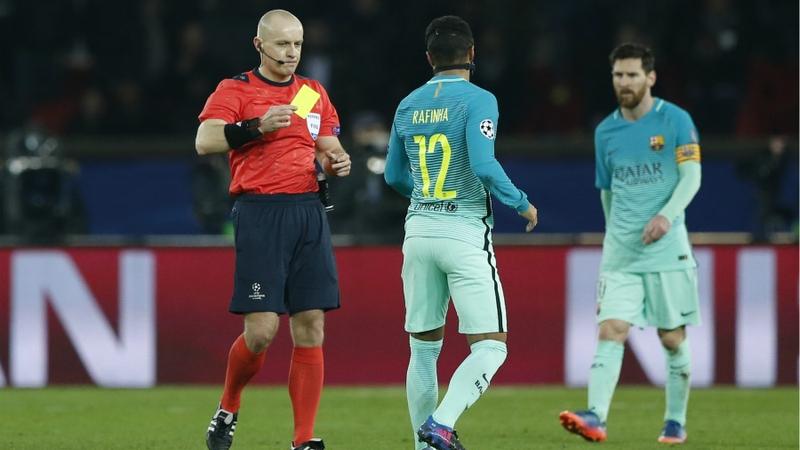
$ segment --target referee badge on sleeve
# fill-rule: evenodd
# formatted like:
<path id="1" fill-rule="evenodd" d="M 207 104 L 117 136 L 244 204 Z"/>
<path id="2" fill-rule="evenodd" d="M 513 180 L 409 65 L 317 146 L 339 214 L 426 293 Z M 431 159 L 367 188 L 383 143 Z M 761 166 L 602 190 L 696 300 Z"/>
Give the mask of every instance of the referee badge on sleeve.
<path id="1" fill-rule="evenodd" d="M 481 134 L 488 139 L 493 140 L 495 137 L 495 127 L 493 121 L 490 119 L 485 119 L 481 121 L 479 126 Z"/>

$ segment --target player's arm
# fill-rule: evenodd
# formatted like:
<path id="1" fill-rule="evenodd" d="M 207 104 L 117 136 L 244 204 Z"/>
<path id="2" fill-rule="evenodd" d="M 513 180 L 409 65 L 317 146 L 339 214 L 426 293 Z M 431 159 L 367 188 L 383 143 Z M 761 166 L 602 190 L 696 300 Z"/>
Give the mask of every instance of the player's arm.
<path id="1" fill-rule="evenodd" d="M 699 162 L 685 162 L 678 165 L 679 176 L 679 180 L 670 198 L 666 204 L 648 224 L 643 231 L 642 242 L 646 245 L 656 241 L 668 232 L 671 226 L 672 221 L 684 212 L 684 211 L 699 190 L 701 183 L 701 166 Z"/>
<path id="2" fill-rule="evenodd" d="M 195 141 L 196 152 L 201 155 L 225 152 L 231 149 L 225 137 L 224 132 L 224 127 L 227 123 L 221 119 L 207 119 L 200 124 L 198 128 Z"/>
<path id="3" fill-rule="evenodd" d="M 393 124 L 391 129 L 384 174 L 384 178 L 388 185 L 407 198 L 411 197 L 413 190 L 413 179 L 411 174 L 409 160 L 404 145 L 403 140 L 399 137 Z"/>
<path id="4" fill-rule="evenodd" d="M 349 175 L 351 168 L 351 162 L 350 155 L 344 149 L 337 136 L 332 135 L 328 136 L 318 136 L 315 149 L 317 160 L 324 169 L 327 174 L 342 177 Z"/>
<path id="5" fill-rule="evenodd" d="M 613 197 L 610 180 L 608 163 L 603 145 L 604 141 L 600 138 L 599 127 L 595 132 L 595 185 L 600 191 L 600 198 L 605 220 L 606 226 L 608 226 Z"/>
<path id="6" fill-rule="evenodd" d="M 613 198 L 613 194 L 612 194 L 611 190 L 605 189 L 601 189 L 601 195 L 600 195 L 606 226 L 608 225 L 609 221 L 611 206 Z"/>
<path id="7" fill-rule="evenodd" d="M 646 245 L 658 240 L 668 232 L 672 222 L 683 213 L 699 190 L 701 183 L 700 149 L 695 128 L 688 114 L 684 113 L 679 121 L 678 142 L 685 142 L 675 148 L 675 156 L 678 167 L 679 180 L 670 198 L 653 219 L 646 225 L 642 235 L 642 242 Z"/>
<path id="8" fill-rule="evenodd" d="M 528 200 L 527 195 L 513 184 L 495 157 L 494 152 L 494 143 L 497 130 L 498 111 L 496 99 L 493 95 L 487 94 L 478 98 L 468 107 L 466 129 L 467 146 L 471 168 L 486 189 L 502 203 L 514 209 L 527 220 L 526 231 L 531 231 L 538 222 L 538 211 Z"/>
<path id="9" fill-rule="evenodd" d="M 351 160 L 350 156 L 343 147 L 338 137 L 340 133 L 340 122 L 338 114 L 327 93 L 323 86 L 314 81 L 310 86 L 313 91 L 318 91 L 321 108 L 321 121 L 318 135 L 315 142 L 315 156 L 317 161 L 323 168 L 326 174 L 341 177 L 349 175 L 351 168 Z M 296 96 L 292 103 L 304 103 Z"/>
<path id="10" fill-rule="evenodd" d="M 272 106 L 263 116 L 244 120 L 237 122 L 237 112 L 231 108 L 224 105 L 215 105 L 211 103 L 216 93 L 210 97 L 206 109 L 214 106 L 215 115 L 223 118 L 214 117 L 203 120 L 197 130 L 195 145 L 197 153 L 201 155 L 226 152 L 232 149 L 239 149 L 251 142 L 260 138 L 263 134 L 272 132 L 289 126 L 291 122 L 291 116 L 296 107 L 289 105 Z"/>
<path id="11" fill-rule="evenodd" d="M 666 218 L 671 222 L 675 220 L 688 206 L 698 191 L 701 185 L 701 164 L 697 161 L 688 161 L 678 165 L 679 175 L 679 180 L 673 193 L 666 205 L 660 210 L 658 214 Z"/>

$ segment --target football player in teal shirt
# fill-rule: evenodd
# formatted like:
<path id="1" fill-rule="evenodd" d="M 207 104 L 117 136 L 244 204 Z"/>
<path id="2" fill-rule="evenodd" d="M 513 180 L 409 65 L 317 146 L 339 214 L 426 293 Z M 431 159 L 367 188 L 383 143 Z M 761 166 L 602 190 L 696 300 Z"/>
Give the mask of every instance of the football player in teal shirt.
<path id="1" fill-rule="evenodd" d="M 596 186 L 600 191 L 606 225 L 601 268 L 598 285 L 598 308 L 599 338 L 590 374 L 587 411 L 561 412 L 560 421 L 565 428 L 591 441 L 603 441 L 607 438 L 606 421 L 610 404 L 620 373 L 625 343 L 630 326 L 651 326 L 657 328 L 667 362 L 665 425 L 657 442 L 679 445 L 686 440 L 686 415 L 690 382 L 690 348 L 685 326 L 700 324 L 696 268 L 685 224 L 684 211 L 701 186 L 700 149 L 697 132 L 689 114 L 678 106 L 651 95 L 651 89 L 655 82 L 654 57 L 650 49 L 638 44 L 622 44 L 610 54 L 613 84 L 620 107 L 598 125 L 595 132 Z"/>
<path id="2" fill-rule="evenodd" d="M 537 210 L 529 202 L 526 194 L 515 187 L 494 157 L 494 143 L 497 132 L 498 108 L 494 95 L 469 82 L 474 56 L 472 32 L 466 21 L 454 16 L 445 16 L 433 20 L 426 29 L 427 54 L 435 76 L 406 97 L 398 107 L 391 132 L 385 175 L 387 183 L 411 200 L 405 224 L 404 257 L 402 273 L 406 312 L 405 328 L 409 335 L 411 354 L 407 374 L 407 398 L 412 427 L 418 440 L 417 449 L 463 450 L 454 430 L 456 421 L 488 388 L 493 376 L 505 360 L 507 331 L 505 303 L 494 256 L 491 232 L 493 221 L 490 194 L 528 220 L 526 231 L 531 231 L 538 221 Z M 451 296 L 459 318 L 459 332 L 466 335 L 471 351 L 453 375 L 446 395 L 437 408 L 438 392 L 436 362 L 442 346 L 445 318 Z"/>

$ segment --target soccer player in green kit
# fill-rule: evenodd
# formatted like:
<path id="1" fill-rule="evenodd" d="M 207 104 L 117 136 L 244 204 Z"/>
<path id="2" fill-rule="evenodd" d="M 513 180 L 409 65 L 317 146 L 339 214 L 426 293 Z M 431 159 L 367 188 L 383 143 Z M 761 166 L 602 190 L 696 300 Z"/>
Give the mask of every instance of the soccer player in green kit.
<path id="1" fill-rule="evenodd" d="M 506 359 L 507 326 L 505 304 L 492 245 L 491 230 L 493 223 L 490 194 L 528 220 L 525 231 L 531 231 L 537 222 L 537 209 L 528 202 L 526 194 L 515 187 L 494 157 L 494 142 L 497 131 L 498 110 L 495 96 L 469 82 L 475 53 L 471 29 L 465 21 L 455 16 L 445 16 L 432 20 L 425 32 L 428 59 L 435 76 L 400 102 L 392 127 L 385 173 L 386 182 L 411 200 L 405 224 L 404 257 L 402 272 L 406 310 L 405 329 L 410 335 L 410 359 L 407 374 L 407 396 L 412 428 L 416 433 L 416 449 L 460 450 L 464 448 L 454 430 L 456 419 L 486 391 L 493 376 Z M 445 396 L 437 408 L 438 394 L 436 363 L 442 346 L 445 318 L 451 295 L 459 318 L 459 332 L 466 335 L 471 352 L 454 373 Z"/>
<path id="2" fill-rule="evenodd" d="M 656 327 L 666 356 L 667 366 L 665 425 L 657 442 L 681 445 L 686 439 L 686 414 L 690 384 L 690 351 L 685 326 L 700 324 L 696 266 L 684 220 L 684 211 L 698 190 L 701 182 L 700 151 L 697 132 L 689 114 L 675 105 L 651 95 L 651 88 L 655 84 L 654 57 L 650 49 L 638 44 L 622 44 L 610 54 L 613 85 L 620 107 L 599 124 L 595 131 L 596 187 L 601 190 L 601 199 L 606 221 L 606 230 L 598 289 L 598 307 L 599 339 L 590 373 L 587 410 L 560 413 L 560 422 L 567 430 L 595 442 L 607 440 L 606 419 L 621 367 L 625 342 L 631 325 Z"/>

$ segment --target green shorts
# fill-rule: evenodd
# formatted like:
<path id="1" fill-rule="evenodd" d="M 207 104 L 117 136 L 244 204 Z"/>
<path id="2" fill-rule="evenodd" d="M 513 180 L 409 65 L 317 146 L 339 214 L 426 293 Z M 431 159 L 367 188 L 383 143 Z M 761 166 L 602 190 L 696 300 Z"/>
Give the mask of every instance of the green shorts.
<path id="1" fill-rule="evenodd" d="M 686 325 L 699 325 L 701 320 L 700 315 L 697 274 L 696 268 L 664 272 L 642 273 L 631 273 L 614 271 L 602 272 L 599 277 L 597 295 L 598 308 L 597 315 L 598 323 L 611 319 L 623 320 L 639 327 L 652 326 L 661 329 L 670 330 Z"/>
<path id="2" fill-rule="evenodd" d="M 507 332 L 506 307 L 502 288 L 497 271 L 494 251 L 490 242 L 485 250 L 457 239 L 443 238 L 409 237 L 403 244 L 403 259 L 402 275 L 406 310 L 405 330 L 410 333 L 425 332 L 444 326 L 451 295 L 459 320 L 459 332 L 463 334 L 475 334 L 497 332 Z"/>

